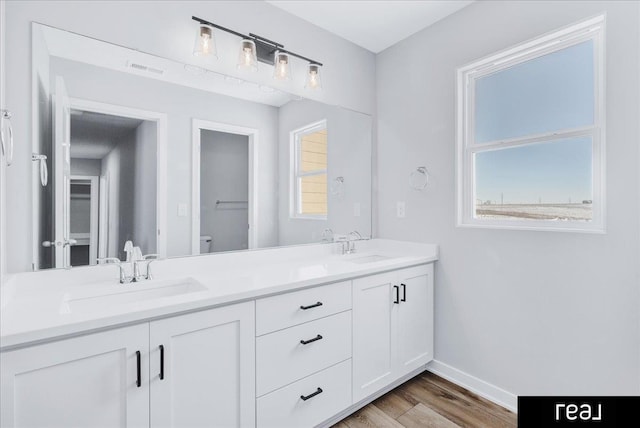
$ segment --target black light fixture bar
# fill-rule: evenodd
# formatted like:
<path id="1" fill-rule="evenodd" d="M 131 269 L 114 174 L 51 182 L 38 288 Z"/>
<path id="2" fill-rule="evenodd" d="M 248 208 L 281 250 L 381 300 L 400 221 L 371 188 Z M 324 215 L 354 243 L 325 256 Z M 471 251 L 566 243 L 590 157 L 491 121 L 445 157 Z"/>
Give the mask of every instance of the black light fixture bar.
<path id="1" fill-rule="evenodd" d="M 323 64 L 319 62 L 295 53 L 284 49 L 284 45 L 278 43 L 252 33 L 248 35 L 235 31 L 192 15 L 192 19 L 202 24 L 207 25 L 234 35 L 244 39 L 253 39 L 257 46 L 260 46 L 263 51 L 271 47 L 269 54 L 273 54 L 276 50 L 280 52 L 288 54 L 308 62 L 313 65 L 323 66 Z M 259 55 L 258 60 L 273 65 L 274 63 L 272 59 L 261 58 Z"/>

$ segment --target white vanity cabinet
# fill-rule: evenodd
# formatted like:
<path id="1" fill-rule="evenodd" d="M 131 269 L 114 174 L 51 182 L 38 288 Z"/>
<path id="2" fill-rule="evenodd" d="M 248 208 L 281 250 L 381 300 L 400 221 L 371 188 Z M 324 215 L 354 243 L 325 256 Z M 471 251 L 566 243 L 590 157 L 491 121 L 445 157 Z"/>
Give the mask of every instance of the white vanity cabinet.
<path id="1" fill-rule="evenodd" d="M 351 313 L 351 280 L 256 300 L 256 330 L 259 335 L 256 339 L 256 390 L 257 426 L 261 428 L 298 428 L 315 426 L 351 406 L 351 360 L 352 336 Z"/>
<path id="2" fill-rule="evenodd" d="M 1 427 L 196 427 L 204 426 L 255 427 L 255 341 L 254 302 L 248 302 L 188 314 L 6 352 L 0 353 L 2 380 Z"/>
<path id="3" fill-rule="evenodd" d="M 150 322 L 150 410 L 152 427 L 251 427 L 255 426 L 255 318 L 253 301 Z"/>
<path id="4" fill-rule="evenodd" d="M 0 353 L 0 371 L 2 375 L 0 426 L 5 427 L 140 427 L 149 427 L 148 337 L 149 329 L 148 323 L 133 326 Z"/>
<path id="5" fill-rule="evenodd" d="M 360 278 L 353 281 L 353 399 L 355 403 L 375 393 L 399 378 L 424 365 L 433 358 L 433 264 L 428 264 Z"/>

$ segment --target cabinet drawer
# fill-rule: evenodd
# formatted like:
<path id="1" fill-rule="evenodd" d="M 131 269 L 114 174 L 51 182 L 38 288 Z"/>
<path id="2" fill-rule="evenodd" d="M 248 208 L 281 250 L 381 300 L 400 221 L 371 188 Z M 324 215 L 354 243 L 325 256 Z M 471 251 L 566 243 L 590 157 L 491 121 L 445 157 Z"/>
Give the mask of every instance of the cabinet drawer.
<path id="1" fill-rule="evenodd" d="M 256 378 L 257 396 L 260 396 L 339 362 L 351 358 L 351 310 L 259 337 L 256 341 Z M 301 341 L 311 341 L 304 345 Z"/>
<path id="2" fill-rule="evenodd" d="M 256 300 L 256 334 L 259 336 L 267 333 L 310 321 L 350 309 L 351 305 L 351 281 L 346 281 L 266 298 Z"/>
<path id="3" fill-rule="evenodd" d="M 347 360 L 296 382 L 257 399 L 257 427 L 262 428 L 302 428 L 315 426 L 345 409 L 351 405 L 351 360 Z M 304 401 L 301 396 L 307 397 L 313 393 L 318 393 Z"/>

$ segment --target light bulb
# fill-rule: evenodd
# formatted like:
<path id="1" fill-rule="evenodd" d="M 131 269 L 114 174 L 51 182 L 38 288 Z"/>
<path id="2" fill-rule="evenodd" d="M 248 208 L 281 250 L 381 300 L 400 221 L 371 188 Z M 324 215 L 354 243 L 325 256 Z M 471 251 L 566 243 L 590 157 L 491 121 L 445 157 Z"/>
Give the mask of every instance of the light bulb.
<path id="1" fill-rule="evenodd" d="M 308 64 L 308 71 L 305 84 L 305 88 L 313 90 L 318 90 L 322 88 L 321 80 L 320 75 L 320 65 L 316 64 Z"/>
<path id="2" fill-rule="evenodd" d="M 196 39 L 194 48 L 193 53 L 196 56 L 217 57 L 216 46 L 212 27 L 204 24 L 200 24 L 197 31 Z"/>
<path id="3" fill-rule="evenodd" d="M 291 77 L 289 55 L 285 53 L 276 52 L 275 56 L 274 73 L 273 78 L 280 80 L 289 80 Z"/>
<path id="4" fill-rule="evenodd" d="M 257 63 L 257 54 L 255 42 L 252 40 L 246 39 L 241 40 L 240 52 L 238 58 L 237 67 L 241 69 L 248 69 L 252 71 L 257 71 L 258 68 Z"/>

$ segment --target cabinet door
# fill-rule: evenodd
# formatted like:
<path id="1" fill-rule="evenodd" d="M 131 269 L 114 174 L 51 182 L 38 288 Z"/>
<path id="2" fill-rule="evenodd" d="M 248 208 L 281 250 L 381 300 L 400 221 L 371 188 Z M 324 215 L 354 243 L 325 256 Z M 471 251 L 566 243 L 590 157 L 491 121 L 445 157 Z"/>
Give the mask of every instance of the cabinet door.
<path id="1" fill-rule="evenodd" d="M 408 373 L 433 359 L 433 310 L 434 306 L 433 299 L 433 264 L 398 270 L 398 283 L 400 287 L 400 302 L 398 314 L 397 333 L 398 338 L 397 361 L 398 377 Z"/>
<path id="2" fill-rule="evenodd" d="M 396 293 L 395 289 L 397 274 L 393 272 L 353 280 L 353 402 L 357 402 L 385 386 L 393 380 L 394 372 L 394 349 L 396 345 L 396 337 L 393 327 L 399 304 L 395 304 Z"/>
<path id="3" fill-rule="evenodd" d="M 254 302 L 240 304 L 193 313 L 157 321 L 150 323 L 150 352 L 151 426 L 156 427 L 255 427 L 255 327 Z"/>
<path id="4" fill-rule="evenodd" d="M 5 427 L 149 427 L 148 351 L 148 324 L 143 324 L 30 347 L 0 354 L 1 390 L 1 412 L 0 426 Z M 140 387 L 136 383 L 140 375 Z"/>

